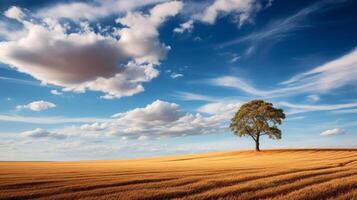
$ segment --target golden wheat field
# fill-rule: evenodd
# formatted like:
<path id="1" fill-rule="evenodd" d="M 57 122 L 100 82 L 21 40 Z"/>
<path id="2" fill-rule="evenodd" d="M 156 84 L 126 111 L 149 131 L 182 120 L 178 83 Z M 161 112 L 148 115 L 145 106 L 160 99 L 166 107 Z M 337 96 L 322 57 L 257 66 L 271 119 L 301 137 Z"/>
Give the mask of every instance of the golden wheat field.
<path id="1" fill-rule="evenodd" d="M 317 150 L 311 149 L 309 150 L 266 150 L 261 152 L 247 151 L 224 152 L 154 158 L 113 161 L 50 162 L 0 162 L 0 199 L 290 199 L 357 199 L 357 150 Z"/>

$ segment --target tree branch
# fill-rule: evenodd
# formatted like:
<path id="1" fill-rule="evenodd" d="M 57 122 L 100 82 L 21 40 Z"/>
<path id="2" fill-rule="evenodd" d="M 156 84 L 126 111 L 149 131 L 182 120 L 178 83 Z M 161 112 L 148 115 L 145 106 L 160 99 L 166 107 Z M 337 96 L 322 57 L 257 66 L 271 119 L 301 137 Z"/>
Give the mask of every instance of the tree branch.
<path id="1" fill-rule="evenodd" d="M 249 134 L 253 139 L 254 141 L 258 141 L 257 140 L 253 135 Z"/>

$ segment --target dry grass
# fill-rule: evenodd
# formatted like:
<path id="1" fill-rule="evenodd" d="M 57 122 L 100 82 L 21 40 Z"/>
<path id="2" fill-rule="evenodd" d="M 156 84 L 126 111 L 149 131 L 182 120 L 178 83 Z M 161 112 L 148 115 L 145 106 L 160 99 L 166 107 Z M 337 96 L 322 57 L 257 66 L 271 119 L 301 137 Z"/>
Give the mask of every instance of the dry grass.
<path id="1" fill-rule="evenodd" d="M 270 150 L 257 153 L 252 151 L 243 151 L 203 154 L 156 158 L 115 161 L 58 162 L 0 162 L 0 199 L 287 199 L 291 200 L 298 199 L 357 199 L 357 150 L 320 150 L 312 149 L 310 150 Z"/>

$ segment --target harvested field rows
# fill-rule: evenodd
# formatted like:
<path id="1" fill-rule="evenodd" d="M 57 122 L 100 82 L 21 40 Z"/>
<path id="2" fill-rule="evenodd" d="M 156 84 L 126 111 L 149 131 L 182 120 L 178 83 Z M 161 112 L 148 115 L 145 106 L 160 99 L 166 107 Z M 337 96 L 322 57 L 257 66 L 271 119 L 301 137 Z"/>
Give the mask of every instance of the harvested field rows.
<path id="1" fill-rule="evenodd" d="M 260 152 L 242 151 L 202 154 L 155 158 L 114 161 L 49 162 L 0 162 L 0 199 L 193 199 L 330 199 L 357 199 L 357 150 L 326 150 L 309 149 L 311 150 L 269 150 Z"/>

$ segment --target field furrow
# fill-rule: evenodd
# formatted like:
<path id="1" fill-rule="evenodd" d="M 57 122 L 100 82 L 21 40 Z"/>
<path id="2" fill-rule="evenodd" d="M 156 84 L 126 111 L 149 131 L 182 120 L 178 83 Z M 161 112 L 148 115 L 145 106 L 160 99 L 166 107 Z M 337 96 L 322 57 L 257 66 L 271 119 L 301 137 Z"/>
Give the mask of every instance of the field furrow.
<path id="1" fill-rule="evenodd" d="M 47 199 L 52 200 L 81 199 L 135 199 L 140 200 L 173 199 L 189 199 L 193 200 L 210 199 L 235 199 L 239 200 L 272 199 L 276 200 L 289 199 L 338 199 L 342 200 L 357 199 L 357 150 L 351 149 L 322 150 L 316 149 L 306 150 L 269 150 L 260 152 L 246 151 L 213 153 L 181 156 L 113 161 L 52 162 L 0 162 L 0 199 Z"/>

